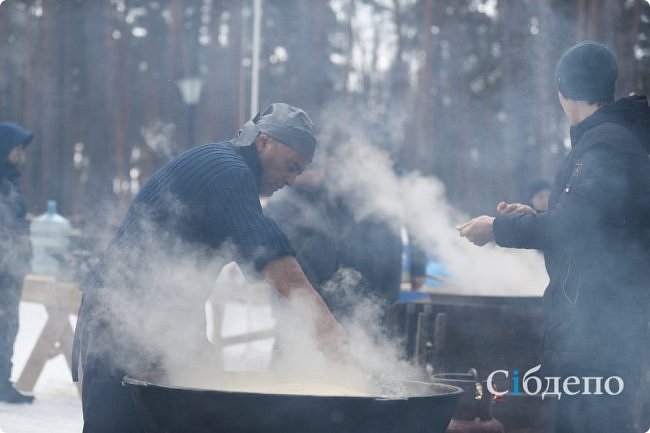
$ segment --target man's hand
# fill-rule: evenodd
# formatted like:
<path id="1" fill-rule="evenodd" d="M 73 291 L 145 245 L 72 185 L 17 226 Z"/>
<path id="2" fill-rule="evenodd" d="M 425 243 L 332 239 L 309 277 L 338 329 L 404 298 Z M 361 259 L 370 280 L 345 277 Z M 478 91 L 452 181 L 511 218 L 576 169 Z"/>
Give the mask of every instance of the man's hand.
<path id="1" fill-rule="evenodd" d="M 519 203 L 509 203 L 502 200 L 497 206 L 496 210 L 502 215 L 513 214 L 536 214 L 537 212 L 535 209 L 528 205 Z"/>
<path id="2" fill-rule="evenodd" d="M 478 246 L 483 246 L 494 239 L 493 230 L 493 223 L 495 218 L 487 215 L 482 215 L 456 227 L 461 237 L 465 237 L 471 242 Z"/>
<path id="3" fill-rule="evenodd" d="M 278 292 L 286 297 L 300 310 L 311 318 L 319 347 L 326 354 L 333 357 L 340 358 L 347 349 L 348 339 L 348 334 L 334 317 L 325 303 L 308 281 L 296 259 L 292 256 L 284 256 L 271 261 L 261 270 L 263 276 Z"/>
<path id="4" fill-rule="evenodd" d="M 350 356 L 349 341 L 349 337 L 347 332 L 337 320 L 330 314 L 322 314 L 316 324 L 316 336 L 320 349 L 331 358 L 341 360 L 345 360 Z"/>

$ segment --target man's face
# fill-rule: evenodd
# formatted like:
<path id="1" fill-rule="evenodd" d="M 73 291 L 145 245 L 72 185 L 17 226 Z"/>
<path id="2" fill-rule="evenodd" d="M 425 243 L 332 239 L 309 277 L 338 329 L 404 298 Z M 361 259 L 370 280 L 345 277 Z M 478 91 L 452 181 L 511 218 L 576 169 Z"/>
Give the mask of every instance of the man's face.
<path id="1" fill-rule="evenodd" d="M 256 140 L 256 146 L 261 163 L 262 170 L 260 186 L 260 193 L 264 196 L 270 196 L 276 191 L 287 185 L 289 186 L 293 184 L 297 176 L 302 173 L 310 162 L 306 157 L 280 142 L 274 139 L 266 134 L 262 133 Z"/>
<path id="2" fill-rule="evenodd" d="M 19 145 L 15 147 L 11 150 L 7 156 L 7 161 L 12 164 L 15 165 L 19 165 L 24 162 L 25 158 L 25 152 L 24 147 Z"/>

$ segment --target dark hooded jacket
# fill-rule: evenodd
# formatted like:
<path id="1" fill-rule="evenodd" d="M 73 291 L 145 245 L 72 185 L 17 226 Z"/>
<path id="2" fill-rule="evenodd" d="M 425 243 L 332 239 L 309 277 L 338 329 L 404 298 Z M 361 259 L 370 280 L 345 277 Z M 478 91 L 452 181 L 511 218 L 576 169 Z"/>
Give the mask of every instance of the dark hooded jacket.
<path id="1" fill-rule="evenodd" d="M 556 177 L 550 196 L 548 212 L 531 215 L 497 215 L 494 224 L 495 241 L 502 247 L 542 249 L 550 281 L 544 295 L 546 318 L 542 358 L 542 365 L 549 374 L 634 371 L 643 355 L 643 341 L 647 340 L 647 328 L 650 306 L 650 140 L 650 109 L 644 96 L 624 98 L 600 108 L 592 115 L 570 129 L 572 149 L 565 159 Z"/>
<path id="2" fill-rule="evenodd" d="M 18 278 L 24 277 L 30 270 L 31 246 L 29 239 L 29 223 L 26 219 L 26 206 L 20 191 L 20 172 L 17 166 L 9 162 L 7 158 L 12 149 L 18 146 L 25 146 L 31 141 L 33 134 L 25 129 L 13 123 L 3 122 L 0 126 L 0 272 L 8 273 Z"/>
<path id="3" fill-rule="evenodd" d="M 369 216 L 357 221 L 350 199 L 334 191 L 329 187 L 332 179 L 326 178 L 323 184 L 316 187 L 296 185 L 285 191 L 276 199 L 269 200 L 266 211 L 280 226 L 296 248 L 297 258 L 309 280 L 338 319 L 349 317 L 360 300 L 369 299 L 386 309 L 398 300 L 401 277 L 401 238 L 389 223 L 378 217 Z M 352 269 L 360 274 L 351 278 L 342 269 Z"/>

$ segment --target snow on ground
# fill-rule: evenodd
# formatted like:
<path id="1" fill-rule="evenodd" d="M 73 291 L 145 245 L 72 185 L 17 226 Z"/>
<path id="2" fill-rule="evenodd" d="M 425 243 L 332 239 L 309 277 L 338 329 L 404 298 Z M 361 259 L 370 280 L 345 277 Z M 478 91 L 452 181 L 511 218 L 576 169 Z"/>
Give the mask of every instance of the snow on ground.
<path id="1" fill-rule="evenodd" d="M 82 415 L 80 398 L 76 387 L 72 381 L 69 368 L 63 355 L 58 355 L 47 363 L 34 389 L 35 401 L 30 405 L 16 405 L 0 403 L 0 433 L 77 433 L 82 431 Z M 274 323 L 269 305 L 265 303 L 253 303 L 239 299 L 227 301 L 224 308 L 221 335 L 228 336 L 271 328 Z M 17 380 L 45 322 L 47 317 L 44 307 L 38 304 L 22 302 L 20 306 L 20 327 L 15 346 L 12 380 Z M 263 369 L 270 358 L 270 354 L 273 343 L 273 338 L 226 347 L 223 351 L 223 361 L 225 369 Z M 208 319 L 212 315 L 208 309 Z"/>
<path id="2" fill-rule="evenodd" d="M 82 432 L 82 422 L 81 403 L 76 387 L 72 381 L 69 369 L 63 355 L 58 355 L 47 363 L 34 389 L 35 400 L 33 404 L 19 405 L 0 403 L 0 433 L 65 433 Z M 39 335 L 47 317 L 44 307 L 37 304 L 23 302 L 20 306 L 20 327 L 14 350 L 14 367 L 12 373 L 12 380 L 16 381 Z"/>

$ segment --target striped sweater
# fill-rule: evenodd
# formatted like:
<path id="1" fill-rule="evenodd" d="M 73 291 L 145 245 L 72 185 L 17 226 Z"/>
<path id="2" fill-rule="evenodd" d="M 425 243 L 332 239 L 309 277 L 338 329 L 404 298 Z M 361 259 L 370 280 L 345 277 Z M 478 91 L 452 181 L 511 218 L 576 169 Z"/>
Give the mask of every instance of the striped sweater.
<path id="1" fill-rule="evenodd" d="M 295 254 L 293 247 L 275 223 L 263 214 L 259 198 L 260 162 L 255 147 L 235 147 L 229 142 L 202 145 L 187 151 L 155 172 L 136 197 L 100 262 L 82 285 L 84 292 L 75 334 L 72 372 L 75 379 L 80 353 L 86 373 L 119 376 L 124 372 L 146 370 L 158 362 L 173 363 L 163 348 L 174 348 L 189 359 L 197 346 L 192 344 L 205 336 L 204 306 L 213 289 L 221 265 L 235 258 L 240 265 L 250 264 L 258 271 L 275 258 Z"/>
<path id="2" fill-rule="evenodd" d="M 157 170 L 135 198 L 115 236 L 110 244 L 90 286 L 109 284 L 104 279 L 108 274 L 116 272 L 118 277 L 122 277 L 134 267 L 139 269 L 148 259 L 153 262 L 163 254 L 173 256 L 199 252 L 209 260 L 214 254 L 253 264 L 256 270 L 260 270 L 271 260 L 286 255 L 295 255 L 293 248 L 286 237 L 274 222 L 263 213 L 259 198 L 259 182 L 261 167 L 255 147 L 235 147 L 228 142 L 202 145 L 189 150 Z"/>

